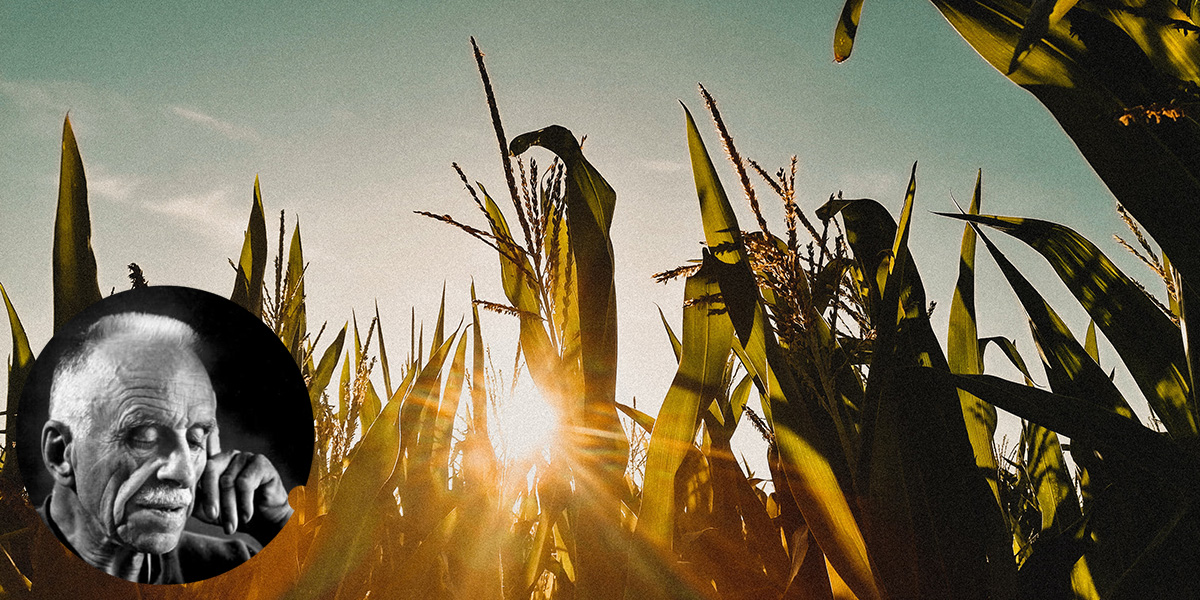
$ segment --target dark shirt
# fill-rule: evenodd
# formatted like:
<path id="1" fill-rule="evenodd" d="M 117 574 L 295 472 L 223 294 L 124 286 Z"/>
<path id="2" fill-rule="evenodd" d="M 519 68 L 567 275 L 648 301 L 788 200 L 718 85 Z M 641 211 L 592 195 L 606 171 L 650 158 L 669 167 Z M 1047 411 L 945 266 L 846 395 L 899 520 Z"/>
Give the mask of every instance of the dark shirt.
<path id="1" fill-rule="evenodd" d="M 219 575 L 241 564 L 262 550 L 257 543 L 236 538 L 225 539 L 184 530 L 175 549 L 163 554 L 146 554 L 148 560 L 139 575 L 139 583 L 172 584 L 196 581 Z M 51 517 L 49 508 L 51 496 L 47 497 L 37 511 L 61 543 L 74 553 L 78 555 Z"/>

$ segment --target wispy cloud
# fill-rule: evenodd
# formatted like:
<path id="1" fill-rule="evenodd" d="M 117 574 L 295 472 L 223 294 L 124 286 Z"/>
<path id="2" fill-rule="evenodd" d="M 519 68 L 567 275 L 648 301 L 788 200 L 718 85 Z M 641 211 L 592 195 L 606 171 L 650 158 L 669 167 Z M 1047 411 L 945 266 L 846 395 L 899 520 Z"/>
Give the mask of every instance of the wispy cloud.
<path id="1" fill-rule="evenodd" d="M 232 201 L 232 191 L 226 188 L 219 188 L 206 193 L 178 195 L 161 201 L 145 203 L 147 209 L 175 220 L 183 225 L 223 239 L 240 234 L 243 228 L 242 217 Z"/>
<path id="2" fill-rule="evenodd" d="M 115 201 L 122 202 L 127 200 L 131 195 L 143 182 L 142 178 L 134 176 L 128 176 L 99 173 L 88 176 L 87 186 L 90 193 Z"/>
<path id="3" fill-rule="evenodd" d="M 662 160 L 650 160 L 645 163 L 645 167 L 650 170 L 658 172 L 677 172 L 683 170 L 688 166 L 681 162 Z"/>
<path id="4" fill-rule="evenodd" d="M 56 129 L 60 126 L 64 115 L 69 111 L 73 122 L 84 130 L 97 134 L 107 128 L 125 131 L 144 120 L 145 114 L 137 104 L 120 94 L 104 88 L 81 82 L 52 80 L 13 80 L 0 77 L 0 105 L 5 106 L 12 123 L 18 123 L 27 130 L 39 133 Z"/>
<path id="5" fill-rule="evenodd" d="M 204 113 L 179 106 L 172 106 L 171 111 L 176 115 L 188 120 L 205 126 L 217 132 L 231 140 L 239 141 L 260 142 L 262 138 L 258 132 L 251 128 L 237 125 L 221 120 Z"/>

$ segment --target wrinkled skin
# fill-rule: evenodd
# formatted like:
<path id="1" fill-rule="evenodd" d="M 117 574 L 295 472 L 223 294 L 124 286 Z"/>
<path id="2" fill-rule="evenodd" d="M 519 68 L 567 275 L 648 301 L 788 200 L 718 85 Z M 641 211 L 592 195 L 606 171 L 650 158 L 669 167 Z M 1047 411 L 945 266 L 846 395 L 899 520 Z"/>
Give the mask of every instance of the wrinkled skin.
<path id="1" fill-rule="evenodd" d="M 216 401 L 208 376 L 198 358 L 188 350 L 159 342 L 148 342 L 124 336 L 103 341 L 89 363 L 94 366 L 78 384 L 92 396 L 90 432 L 76 437 L 65 424 L 49 420 L 43 431 L 43 457 L 55 480 L 50 516 L 83 559 L 107 572 L 128 579 L 136 579 L 147 554 L 161 554 L 176 548 L 189 515 L 194 511 L 200 519 L 224 526 L 227 533 L 239 528 L 256 535 L 264 545 L 292 515 L 278 474 L 263 456 L 233 451 L 221 452 L 216 426 Z M 253 527 L 245 527 L 255 513 L 261 515 Z"/>

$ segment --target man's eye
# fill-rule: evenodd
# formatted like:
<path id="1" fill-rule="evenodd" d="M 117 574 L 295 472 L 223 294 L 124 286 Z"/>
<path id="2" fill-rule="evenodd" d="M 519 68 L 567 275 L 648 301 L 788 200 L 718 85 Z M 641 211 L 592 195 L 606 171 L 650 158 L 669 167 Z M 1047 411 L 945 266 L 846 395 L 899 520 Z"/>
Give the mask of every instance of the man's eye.
<path id="1" fill-rule="evenodd" d="M 189 446 L 192 450 L 200 450 L 205 448 L 207 440 L 208 434 L 207 432 L 200 430 L 189 432 L 187 438 Z"/>
<path id="2" fill-rule="evenodd" d="M 134 428 L 130 433 L 128 439 L 130 445 L 136 448 L 143 449 L 149 449 L 154 447 L 158 443 L 159 434 L 156 428 L 148 426 Z"/>

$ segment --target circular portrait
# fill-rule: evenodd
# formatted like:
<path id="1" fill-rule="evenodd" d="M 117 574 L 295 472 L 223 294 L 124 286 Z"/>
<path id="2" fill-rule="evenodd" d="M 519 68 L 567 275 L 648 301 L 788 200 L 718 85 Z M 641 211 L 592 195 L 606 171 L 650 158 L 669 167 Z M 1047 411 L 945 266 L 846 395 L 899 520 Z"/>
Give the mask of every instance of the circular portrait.
<path id="1" fill-rule="evenodd" d="M 16 420 L 18 463 L 32 504 L 59 540 L 82 560 L 111 575 L 140 583 L 168 584 L 190 582 L 219 575 L 249 560 L 281 530 L 293 513 L 286 496 L 293 487 L 307 481 L 313 454 L 313 417 L 304 381 L 293 357 L 270 328 L 234 302 L 200 290 L 153 285 L 112 295 L 83 311 L 57 332 L 36 360 L 25 387 Z"/>

